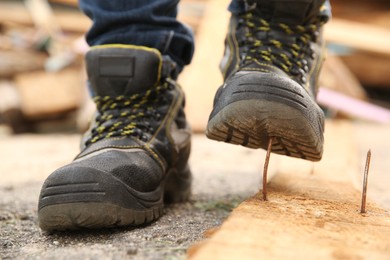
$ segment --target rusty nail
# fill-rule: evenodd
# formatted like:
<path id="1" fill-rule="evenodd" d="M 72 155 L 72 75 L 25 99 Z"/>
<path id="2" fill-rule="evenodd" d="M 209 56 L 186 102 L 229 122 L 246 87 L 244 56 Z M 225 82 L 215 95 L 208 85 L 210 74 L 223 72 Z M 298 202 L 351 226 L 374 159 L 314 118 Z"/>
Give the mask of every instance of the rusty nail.
<path id="1" fill-rule="evenodd" d="M 266 201 L 267 199 L 267 176 L 269 161 L 272 148 L 273 138 L 275 137 L 270 137 L 269 139 L 267 151 L 266 157 L 264 165 L 263 176 L 263 191 L 262 189 L 263 196 L 263 200 Z"/>
<path id="2" fill-rule="evenodd" d="M 371 157 L 371 151 L 370 149 L 367 153 L 365 168 L 364 174 L 363 185 L 362 197 L 361 208 L 361 213 L 366 213 L 366 204 L 367 190 L 368 176 L 370 163 Z"/>

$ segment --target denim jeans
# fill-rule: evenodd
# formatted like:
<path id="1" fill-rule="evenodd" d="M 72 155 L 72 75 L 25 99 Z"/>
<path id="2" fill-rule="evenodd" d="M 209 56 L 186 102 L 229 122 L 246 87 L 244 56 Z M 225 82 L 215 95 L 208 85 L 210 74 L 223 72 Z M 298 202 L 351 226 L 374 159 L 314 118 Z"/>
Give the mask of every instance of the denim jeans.
<path id="1" fill-rule="evenodd" d="M 178 0 L 79 0 L 80 8 L 93 20 L 93 24 L 86 37 L 88 44 L 92 46 L 96 45 L 116 43 L 125 44 L 140 45 L 158 49 L 162 54 L 167 55 L 176 62 L 179 68 L 181 68 L 190 63 L 194 52 L 194 38 L 191 30 L 183 24 L 176 20 Z M 250 6 L 250 2 L 255 0 L 233 0 L 227 9 L 234 14 L 245 12 Z M 330 17 L 330 6 L 328 0 L 324 4 L 329 8 L 323 8 L 322 15 Z"/>

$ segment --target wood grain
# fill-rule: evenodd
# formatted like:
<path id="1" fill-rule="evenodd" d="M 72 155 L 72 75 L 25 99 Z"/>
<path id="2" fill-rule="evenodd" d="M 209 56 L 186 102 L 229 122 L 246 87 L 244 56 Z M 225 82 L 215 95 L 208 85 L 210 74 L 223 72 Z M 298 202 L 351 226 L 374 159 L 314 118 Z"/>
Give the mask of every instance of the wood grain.
<path id="1" fill-rule="evenodd" d="M 190 259 L 367 259 L 388 259 L 390 252 L 390 214 L 372 203 L 368 203 L 368 213 L 363 215 L 359 213 L 360 205 L 360 194 L 353 185 L 352 176 L 356 176 L 359 166 L 357 159 L 357 150 L 351 134 L 353 128 L 348 124 L 336 124 L 327 125 L 327 133 L 326 152 L 322 161 L 316 164 L 312 172 L 312 165 L 303 161 L 279 156 L 276 169 L 278 173 L 269 184 L 269 201 L 263 201 L 260 193 L 240 204 L 212 237 L 191 251 Z"/>

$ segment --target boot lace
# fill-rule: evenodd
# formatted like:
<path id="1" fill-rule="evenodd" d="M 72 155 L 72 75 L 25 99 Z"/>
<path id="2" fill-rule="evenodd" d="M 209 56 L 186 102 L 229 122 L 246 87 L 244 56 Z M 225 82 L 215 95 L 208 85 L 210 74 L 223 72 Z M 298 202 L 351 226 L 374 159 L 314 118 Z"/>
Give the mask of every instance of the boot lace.
<path id="1" fill-rule="evenodd" d="M 91 144 L 103 139 L 114 137 L 132 136 L 145 142 L 149 141 L 146 133 L 153 134 L 161 121 L 163 117 L 162 112 L 162 107 L 168 103 L 167 96 L 167 92 L 174 87 L 170 82 L 166 81 L 159 85 L 142 93 L 134 94 L 130 96 L 118 96 L 114 97 L 108 96 L 98 96 L 94 97 L 94 101 L 97 107 L 98 113 L 95 119 L 95 124 L 88 137 L 85 143 L 87 145 Z"/>
<path id="2" fill-rule="evenodd" d="M 239 20 L 239 24 L 243 25 L 245 29 L 245 33 L 244 37 L 239 37 L 244 40 L 239 41 L 240 50 L 242 50 L 241 65 L 245 65 L 255 60 L 259 60 L 276 66 L 285 72 L 300 84 L 305 84 L 307 80 L 305 76 L 308 72 L 311 65 L 311 60 L 315 58 L 315 52 L 310 43 L 316 42 L 319 34 L 319 29 L 324 22 L 320 21 L 316 24 L 311 24 L 303 26 L 291 26 L 282 23 L 272 24 L 265 20 L 256 16 L 251 11 L 242 15 Z M 271 31 L 275 36 L 270 36 Z"/>

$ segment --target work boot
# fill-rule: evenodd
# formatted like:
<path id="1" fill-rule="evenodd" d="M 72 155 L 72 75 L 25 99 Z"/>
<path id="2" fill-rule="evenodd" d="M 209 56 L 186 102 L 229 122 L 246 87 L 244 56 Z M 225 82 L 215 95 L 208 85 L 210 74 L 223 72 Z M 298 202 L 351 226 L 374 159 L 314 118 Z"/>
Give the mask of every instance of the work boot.
<path id="1" fill-rule="evenodd" d="M 44 182 L 39 199 L 38 212 L 39 225 L 45 231 L 84 228 L 96 228 L 126 226 L 137 226 L 154 221 L 163 214 L 163 202 L 179 202 L 187 200 L 190 194 L 191 174 L 188 165 L 188 159 L 190 152 L 190 130 L 183 111 L 184 103 L 184 95 L 179 85 L 174 81 L 176 68 L 169 58 L 162 56 L 157 50 L 145 47 L 121 45 L 106 45 L 92 48 L 86 55 L 87 74 L 97 108 L 95 120 L 83 138 L 81 152 L 71 163 L 53 172 Z"/>
<path id="2" fill-rule="evenodd" d="M 318 77 L 323 59 L 324 46 L 321 31 L 322 26 L 328 18 L 319 14 L 323 1 L 292 0 L 288 1 L 273 1 L 255 1 L 247 5 L 247 11 L 237 15 L 232 15 L 227 36 L 225 42 L 225 55 L 221 63 L 221 68 L 224 78 L 224 84 L 217 91 L 214 101 L 214 107 L 209 119 L 206 133 L 209 138 L 252 148 L 267 148 L 270 137 L 273 137 L 272 152 L 313 161 L 320 161 L 323 151 L 324 114 L 315 101 Z"/>

